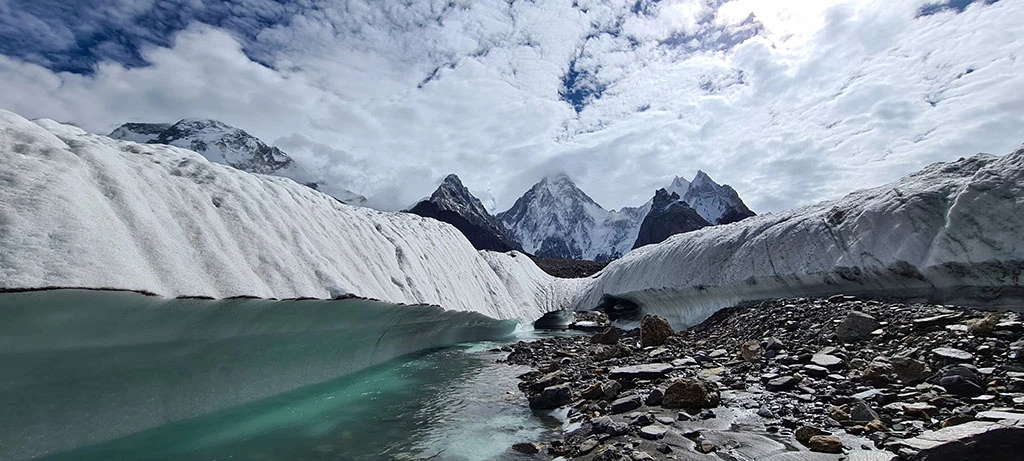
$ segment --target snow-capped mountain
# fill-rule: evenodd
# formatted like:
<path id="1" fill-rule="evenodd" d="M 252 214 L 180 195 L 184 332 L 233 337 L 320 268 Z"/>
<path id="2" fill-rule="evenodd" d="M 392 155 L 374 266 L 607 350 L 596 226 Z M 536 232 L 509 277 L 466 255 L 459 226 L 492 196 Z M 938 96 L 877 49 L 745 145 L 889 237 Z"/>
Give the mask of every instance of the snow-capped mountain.
<path id="1" fill-rule="evenodd" d="M 1024 223 L 1024 148 L 1001 158 L 983 154 L 953 162 L 932 164 L 889 185 L 854 192 L 838 200 L 750 218 L 728 226 L 714 226 L 671 237 L 662 243 L 639 248 L 607 266 L 577 308 L 590 309 L 608 299 L 622 299 L 639 306 L 643 311 L 663 316 L 680 328 L 698 323 L 718 309 L 756 300 L 840 294 L 879 296 L 987 306 L 1020 306 L 1024 295 L 1024 241 L 1019 233 Z"/>
<path id="2" fill-rule="evenodd" d="M 607 211 L 576 186 L 568 176 L 563 174 L 541 180 L 516 201 L 510 209 L 496 215 L 511 237 L 519 243 L 525 251 L 540 257 L 606 261 L 620 256 L 635 239 L 635 229 L 648 210 L 642 208 L 625 208 L 619 211 Z"/>
<path id="3" fill-rule="evenodd" d="M 652 210 L 655 198 L 638 207 L 625 207 L 620 210 L 606 211 L 576 186 L 567 175 L 559 175 L 541 180 L 522 196 L 508 211 L 497 214 L 509 235 L 527 251 L 541 257 L 606 261 L 618 258 L 637 245 L 642 223 Z M 730 223 L 754 215 L 730 186 L 716 184 L 704 171 L 699 171 L 692 182 L 677 176 L 665 190 L 666 198 L 674 195 L 711 225 Z M 658 228 L 642 240 L 641 245 L 663 240 L 671 230 L 695 230 L 700 222 L 677 206 L 672 207 L 673 212 L 667 212 L 670 204 L 666 202 L 663 209 L 657 210 L 650 225 Z M 674 219 L 680 219 L 679 223 L 669 223 Z"/>
<path id="4" fill-rule="evenodd" d="M 278 148 L 270 146 L 245 131 L 216 120 L 202 119 L 183 119 L 174 124 L 154 123 L 126 123 L 115 129 L 109 136 L 115 139 L 144 143 L 173 145 L 195 151 L 214 162 L 231 166 L 245 172 L 282 176 L 326 193 L 346 203 L 354 205 L 365 205 L 366 198 L 348 190 L 328 183 L 302 168 L 289 156 Z"/>
<path id="5" fill-rule="evenodd" d="M 455 174 L 449 174 L 429 198 L 418 203 L 408 211 L 411 213 L 439 220 L 453 225 L 462 232 L 476 249 L 504 252 L 521 248 L 505 232 L 499 221 L 487 211 L 479 199 L 474 196 Z"/>
<path id="6" fill-rule="evenodd" d="M 646 245 L 661 242 L 673 235 L 692 231 L 712 225 L 685 202 L 679 196 L 676 192 L 669 192 L 665 189 L 659 189 L 652 201 L 651 209 L 641 224 L 633 249 Z"/>

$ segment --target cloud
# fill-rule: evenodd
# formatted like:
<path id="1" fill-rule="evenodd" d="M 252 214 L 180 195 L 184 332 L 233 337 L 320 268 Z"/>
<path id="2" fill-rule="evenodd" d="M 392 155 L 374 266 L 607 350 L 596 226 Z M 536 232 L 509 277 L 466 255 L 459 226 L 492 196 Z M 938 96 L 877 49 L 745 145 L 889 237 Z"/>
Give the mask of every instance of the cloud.
<path id="1" fill-rule="evenodd" d="M 979 1 L 921 16 L 925 1 L 803 1 L 708 0 L 532 2 L 479 1 L 349 2 L 252 0 L 75 3 L 44 16 L 42 8 L 67 2 L 10 0 L 0 5 L 0 79 L 6 83 L 0 106 L 26 115 L 72 122 L 94 132 L 106 132 L 124 121 L 173 121 L 183 117 L 215 118 L 244 129 L 292 154 L 306 168 L 324 173 L 333 184 L 365 194 L 385 209 L 403 207 L 428 194 L 444 174 L 456 172 L 472 190 L 492 199 L 496 211 L 506 209 L 539 178 L 557 171 L 567 172 L 597 201 L 610 209 L 642 203 L 677 175 L 691 176 L 698 168 L 735 187 L 756 212 L 772 211 L 837 197 L 860 187 L 881 184 L 934 161 L 954 159 L 980 151 L 1004 153 L 1019 145 L 1024 107 L 1024 74 L 1019 57 L 1024 36 L 1020 3 Z"/>

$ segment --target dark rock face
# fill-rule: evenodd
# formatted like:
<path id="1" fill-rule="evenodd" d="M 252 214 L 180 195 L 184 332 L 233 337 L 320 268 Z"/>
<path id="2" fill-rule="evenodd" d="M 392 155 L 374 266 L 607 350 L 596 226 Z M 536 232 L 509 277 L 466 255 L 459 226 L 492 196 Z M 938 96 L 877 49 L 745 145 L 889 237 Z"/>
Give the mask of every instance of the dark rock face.
<path id="1" fill-rule="evenodd" d="M 554 386 L 543 389 L 541 392 L 533 396 L 529 400 L 530 409 L 555 409 L 567 404 L 571 401 L 571 391 L 569 387 L 565 385 Z"/>
<path id="2" fill-rule="evenodd" d="M 601 344 L 610 345 L 617 344 L 619 340 L 619 333 L 617 329 L 611 327 L 604 329 L 604 331 L 597 333 L 591 337 L 591 343 L 597 344 Z"/>
<path id="3" fill-rule="evenodd" d="M 521 249 L 506 233 L 496 218 L 489 214 L 480 201 L 461 182 L 457 175 L 452 174 L 447 176 L 429 199 L 420 202 L 408 211 L 414 214 L 439 220 L 454 225 L 477 249 L 503 252 Z"/>
<path id="4" fill-rule="evenodd" d="M 659 243 L 673 235 L 697 230 L 711 225 L 675 193 L 669 193 L 664 189 L 659 189 L 655 195 L 651 209 L 641 224 L 637 239 L 633 245 L 634 249 L 648 244 Z"/>

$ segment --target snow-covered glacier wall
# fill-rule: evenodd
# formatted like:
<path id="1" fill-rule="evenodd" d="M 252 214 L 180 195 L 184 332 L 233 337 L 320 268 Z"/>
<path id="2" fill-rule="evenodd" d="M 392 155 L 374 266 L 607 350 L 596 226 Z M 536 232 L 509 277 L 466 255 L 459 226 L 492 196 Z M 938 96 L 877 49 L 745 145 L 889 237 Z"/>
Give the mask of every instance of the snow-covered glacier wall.
<path id="1" fill-rule="evenodd" d="M 507 261 L 504 266 L 519 271 L 498 275 L 491 266 L 502 258 L 512 258 L 501 253 L 482 257 L 453 226 L 405 213 L 387 213 L 347 206 L 328 196 L 280 177 L 253 175 L 207 161 L 200 154 L 170 146 L 139 144 L 87 133 L 79 129 L 47 120 L 28 121 L 13 113 L 0 111 L 0 288 L 60 287 L 112 288 L 152 292 L 164 296 L 331 298 L 346 293 L 395 303 L 424 303 L 455 310 L 477 311 L 498 319 L 537 319 L 552 306 L 546 298 L 515 291 L 515 287 L 548 287 L 565 283 L 551 277 L 540 277 L 523 264 Z M 544 308 L 532 301 L 546 299 Z"/>
<path id="2" fill-rule="evenodd" d="M 330 379 L 418 350 L 468 341 L 503 338 L 513 331 L 517 322 L 495 320 L 475 312 L 446 311 L 435 306 L 399 305 L 358 299 L 277 301 L 257 299 L 198 300 L 166 298 L 127 292 L 59 290 L 0 294 L 0 429 L 0 460 L 22 460 L 94 444 L 156 426 L 220 410 Z"/>
<path id="3" fill-rule="evenodd" d="M 637 304 L 645 311 L 665 316 L 677 327 L 694 325 L 719 309 L 741 303 L 781 297 L 819 296 L 842 293 L 1008 307 L 1024 307 L 1024 149 L 1002 157 L 979 155 L 954 162 L 934 164 L 889 185 L 855 192 L 841 199 L 794 210 L 754 217 L 729 225 L 713 227 L 675 236 L 662 243 L 635 250 L 607 266 L 577 305 L 579 310 L 622 299 Z"/>

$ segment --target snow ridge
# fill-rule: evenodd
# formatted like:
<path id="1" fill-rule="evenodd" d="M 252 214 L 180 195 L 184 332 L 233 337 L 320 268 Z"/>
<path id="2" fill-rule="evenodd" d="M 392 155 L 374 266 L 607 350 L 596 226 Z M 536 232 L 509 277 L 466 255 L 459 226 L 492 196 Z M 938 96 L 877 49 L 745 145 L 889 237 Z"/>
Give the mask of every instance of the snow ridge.
<path id="1" fill-rule="evenodd" d="M 504 254 L 482 257 L 453 226 L 406 213 L 387 213 L 344 205 L 331 197 L 284 178 L 252 174 L 212 163 L 197 153 L 170 146 L 118 141 L 47 120 L 32 122 L 0 110 L 0 183 L 6 185 L 0 189 L 0 289 L 57 286 L 145 290 L 169 297 L 182 296 L 291 298 L 300 297 L 326 298 L 349 294 L 397 303 L 438 305 L 448 309 L 479 312 L 497 319 L 535 319 L 545 312 L 532 301 L 534 294 L 510 291 L 510 287 L 539 287 L 563 282 L 531 272 L 513 271 L 500 278 L 490 266 Z M 506 285 L 506 281 L 522 278 L 530 281 Z"/>
<path id="2" fill-rule="evenodd" d="M 577 307 L 590 308 L 617 298 L 632 301 L 647 311 L 667 317 L 676 327 L 692 326 L 719 309 L 740 303 L 775 298 L 846 294 L 864 294 L 992 306 L 1024 307 L 1024 242 L 1019 233 L 1024 224 L 1024 149 L 1002 157 L 981 154 L 954 162 L 933 164 L 890 185 L 855 192 L 841 199 L 793 210 L 749 218 L 737 223 L 676 235 L 660 244 L 642 247 L 609 264 Z"/>

